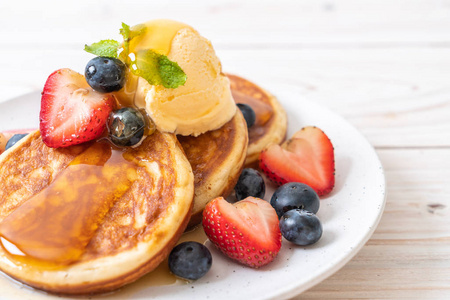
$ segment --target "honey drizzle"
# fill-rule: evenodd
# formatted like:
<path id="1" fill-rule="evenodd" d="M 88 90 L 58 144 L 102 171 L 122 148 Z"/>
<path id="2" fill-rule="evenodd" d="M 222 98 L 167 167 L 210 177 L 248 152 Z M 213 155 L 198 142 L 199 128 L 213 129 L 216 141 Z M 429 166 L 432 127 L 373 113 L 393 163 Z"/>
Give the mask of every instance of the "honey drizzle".
<path id="1" fill-rule="evenodd" d="M 16 209 L 0 223 L 0 244 L 13 259 L 21 263 L 30 263 L 51 268 L 67 265 L 77 261 L 84 252 L 87 245 L 112 205 L 127 191 L 136 177 L 136 165 L 124 159 L 121 151 L 113 150 L 107 142 L 97 142 L 73 160 L 48 187 Z"/>
<path id="2" fill-rule="evenodd" d="M 191 28 L 190 26 L 180 22 L 169 20 L 159 19 L 161 20 L 153 20 L 145 23 L 146 30 L 144 34 L 133 39 L 130 43 L 130 52 L 136 53 L 141 50 L 150 49 L 160 54 L 166 55 L 166 56 L 170 53 L 172 41 L 175 36 L 181 29 L 186 28 Z"/>
<path id="3" fill-rule="evenodd" d="M 232 94 L 234 99 L 236 103 L 241 103 L 249 105 L 255 112 L 256 116 L 255 124 L 249 128 L 249 144 L 257 141 L 266 134 L 265 127 L 271 120 L 275 112 L 274 113 L 273 107 L 269 104 L 259 99 L 246 94 L 232 88 Z"/>

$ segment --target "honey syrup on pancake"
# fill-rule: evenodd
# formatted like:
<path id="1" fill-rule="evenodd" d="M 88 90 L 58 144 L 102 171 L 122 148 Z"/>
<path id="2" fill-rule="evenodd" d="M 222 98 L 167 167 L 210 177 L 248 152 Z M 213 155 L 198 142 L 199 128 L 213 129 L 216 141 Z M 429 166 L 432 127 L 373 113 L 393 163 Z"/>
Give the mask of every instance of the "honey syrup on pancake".
<path id="1" fill-rule="evenodd" d="M 249 105 L 255 112 L 256 116 L 255 124 L 249 128 L 248 134 L 249 136 L 249 144 L 255 143 L 257 141 L 265 135 L 273 119 L 274 112 L 273 108 L 270 104 L 268 97 L 261 89 L 253 83 L 237 76 L 228 74 L 229 79 L 230 79 L 232 95 L 236 103 L 241 103 Z"/>
<path id="2" fill-rule="evenodd" d="M 68 265 L 80 259 L 93 235 L 112 206 L 130 187 L 132 183 L 137 176 L 135 164 L 125 159 L 122 151 L 114 150 L 107 142 L 97 142 L 75 158 L 46 189 L 35 195 L 15 210 L 0 223 L 0 244 L 16 261 L 23 263 L 30 263 L 47 267 L 54 267 Z"/>

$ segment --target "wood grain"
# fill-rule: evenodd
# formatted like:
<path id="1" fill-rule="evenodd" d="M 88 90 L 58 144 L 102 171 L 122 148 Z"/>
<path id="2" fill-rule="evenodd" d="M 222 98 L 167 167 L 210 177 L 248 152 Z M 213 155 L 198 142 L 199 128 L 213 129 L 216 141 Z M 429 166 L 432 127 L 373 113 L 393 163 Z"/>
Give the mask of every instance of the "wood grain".
<path id="1" fill-rule="evenodd" d="M 67 1 L 42 0 L 38 1 L 17 0 L 13 2 L 4 1 L 0 3 L 0 27 L 2 39 L 0 44 L 9 46 L 12 39 L 16 44 L 44 48 L 55 46 L 71 47 L 79 43 L 88 43 L 117 35 L 121 22 L 125 22 L 131 25 L 155 18 L 172 18 L 192 25 L 218 45 L 241 49 L 245 47 L 255 48 L 330 47 L 345 47 L 359 45 L 374 47 L 388 47 L 407 44 L 413 47 L 430 44 L 439 46 L 450 44 L 450 33 L 447 29 L 450 25 L 450 2 L 446 0 L 381 0 L 377 1 L 339 0 L 314 1 L 296 0 L 202 1 L 185 1 L 181 0 L 159 1 L 115 1 L 101 0 L 94 3 L 87 0 Z"/>

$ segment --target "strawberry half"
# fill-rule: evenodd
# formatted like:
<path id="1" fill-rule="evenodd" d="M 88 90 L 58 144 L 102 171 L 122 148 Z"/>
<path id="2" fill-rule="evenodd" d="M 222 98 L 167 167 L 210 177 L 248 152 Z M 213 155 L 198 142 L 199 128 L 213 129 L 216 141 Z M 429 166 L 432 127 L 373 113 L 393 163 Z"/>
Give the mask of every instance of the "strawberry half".
<path id="1" fill-rule="evenodd" d="M 103 132 L 106 126 L 107 119 L 115 104 L 115 100 L 112 94 L 104 94 L 94 91 L 87 83 L 83 75 L 69 69 L 61 69 L 52 73 L 48 78 L 45 84 L 41 100 L 40 123 L 40 130 L 43 141 L 47 146 L 55 148 L 64 147 L 81 143 L 98 138 Z"/>
<path id="2" fill-rule="evenodd" d="M 273 260 L 277 255 L 281 247 L 281 233 L 279 227 L 279 221 L 276 213 L 273 207 L 267 202 L 263 200 L 251 197 L 245 199 L 234 204 L 234 205 L 219 197 L 211 201 L 205 208 L 203 212 L 203 227 L 206 234 L 213 244 L 227 256 L 245 265 L 257 268 L 267 264 Z"/>
<path id="3" fill-rule="evenodd" d="M 335 180 L 335 173 L 334 150 L 332 143 L 325 133 L 319 128 L 310 126 L 304 128 L 299 131 L 290 139 L 286 141 L 281 145 L 272 145 L 260 153 L 260 168 L 269 179 L 278 185 L 281 185 L 288 182 L 300 182 L 308 185 L 316 191 L 319 197 L 330 193 L 334 186 Z"/>

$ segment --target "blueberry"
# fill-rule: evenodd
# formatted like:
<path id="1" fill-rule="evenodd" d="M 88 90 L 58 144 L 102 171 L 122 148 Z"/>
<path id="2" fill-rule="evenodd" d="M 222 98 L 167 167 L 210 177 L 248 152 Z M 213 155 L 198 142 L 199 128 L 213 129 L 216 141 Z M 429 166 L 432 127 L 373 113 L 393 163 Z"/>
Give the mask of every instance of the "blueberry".
<path id="1" fill-rule="evenodd" d="M 281 217 L 279 225 L 282 236 L 291 242 L 295 244 L 304 246 L 313 244 L 317 242 L 322 235 L 322 226 L 320 221 L 314 213 L 304 210 L 298 209 L 294 209 L 287 212 Z"/>
<path id="2" fill-rule="evenodd" d="M 144 134 L 145 126 L 145 118 L 143 114 L 138 110 L 131 107 L 127 107 L 111 112 L 108 119 L 108 125 L 109 137 L 111 141 L 114 145 L 122 147 L 127 146 L 132 146 L 138 144 L 141 140 Z"/>
<path id="3" fill-rule="evenodd" d="M 265 194 L 265 184 L 263 178 L 257 170 L 250 168 L 245 168 L 242 172 L 234 189 L 237 200 L 241 200 L 246 198 L 250 196 L 258 198 L 263 198 Z"/>
<path id="4" fill-rule="evenodd" d="M 107 93 L 120 90 L 124 86 L 126 78 L 126 65 L 121 61 L 119 59 L 106 57 L 96 57 L 88 62 L 85 69 L 85 75 L 87 83 L 95 90 L 103 93 Z"/>
<path id="5" fill-rule="evenodd" d="M 190 241 L 188 242 L 184 242 L 174 247 L 169 256 L 169 267 L 171 272 L 175 275 L 182 278 L 190 280 L 196 280 L 202 277 L 210 270 L 212 263 L 212 257 L 209 249 L 205 246 L 197 242 Z"/>
<path id="6" fill-rule="evenodd" d="M 256 120 L 256 115 L 253 109 L 249 105 L 241 103 L 238 103 L 237 106 L 241 111 L 246 121 L 247 125 L 248 128 L 252 127 L 254 124 Z"/>
<path id="7" fill-rule="evenodd" d="M 286 212 L 292 209 L 304 209 L 313 213 L 317 213 L 319 209 L 320 203 L 319 197 L 313 189 L 307 185 L 302 183 L 292 182 L 283 185 L 276 190 L 272 196 L 270 203 L 275 209 L 279 218 Z"/>
<path id="8" fill-rule="evenodd" d="M 8 141 L 5 147 L 5 151 L 11 147 L 24 137 L 28 135 L 27 133 L 23 134 L 16 134 L 11 137 Z"/>

